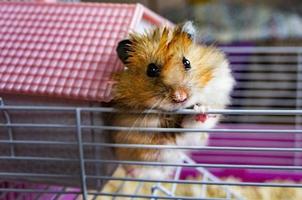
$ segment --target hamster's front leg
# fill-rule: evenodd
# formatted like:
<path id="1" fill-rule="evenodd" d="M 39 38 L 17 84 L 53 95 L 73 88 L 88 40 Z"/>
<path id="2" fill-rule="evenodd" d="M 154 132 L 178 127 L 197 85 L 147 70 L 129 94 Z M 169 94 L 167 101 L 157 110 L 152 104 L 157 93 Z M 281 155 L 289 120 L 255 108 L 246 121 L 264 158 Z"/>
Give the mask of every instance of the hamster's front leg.
<path id="1" fill-rule="evenodd" d="M 181 126 L 182 128 L 203 129 L 208 129 L 212 128 L 217 124 L 219 117 L 215 115 L 210 115 L 205 113 L 209 110 L 209 107 L 207 106 L 195 104 L 193 108 L 196 111 L 200 112 L 200 114 L 188 115 L 185 116 L 182 121 Z M 177 137 L 176 141 L 177 145 L 200 146 L 206 146 L 208 142 L 208 133 L 204 132 L 184 132 Z"/>

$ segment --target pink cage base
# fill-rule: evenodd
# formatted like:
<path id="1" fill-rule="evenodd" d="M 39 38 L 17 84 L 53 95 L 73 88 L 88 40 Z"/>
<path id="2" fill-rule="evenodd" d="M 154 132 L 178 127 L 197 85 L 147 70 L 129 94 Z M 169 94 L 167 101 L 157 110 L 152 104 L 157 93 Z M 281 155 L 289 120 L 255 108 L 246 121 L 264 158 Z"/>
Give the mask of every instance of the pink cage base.
<path id="1" fill-rule="evenodd" d="M 60 186 L 50 185 L 37 184 L 24 182 L 12 182 L 2 181 L 4 182 L 0 182 L 0 187 L 5 188 L 26 189 L 35 189 L 57 191 L 62 191 L 64 187 Z M 36 194 L 32 193 L 22 193 L 12 192 L 8 192 L 4 195 L 2 197 L 0 193 L 0 200 L 16 200 L 14 199 L 23 200 L 32 200 L 37 198 L 45 200 L 54 199 L 55 199 L 57 194 L 45 194 L 40 193 Z M 65 200 L 74 200 L 77 196 L 77 194 L 63 194 L 65 195 L 60 195 L 60 199 Z M 78 188 L 68 188 L 68 191 L 73 192 L 78 192 L 81 190 Z"/>

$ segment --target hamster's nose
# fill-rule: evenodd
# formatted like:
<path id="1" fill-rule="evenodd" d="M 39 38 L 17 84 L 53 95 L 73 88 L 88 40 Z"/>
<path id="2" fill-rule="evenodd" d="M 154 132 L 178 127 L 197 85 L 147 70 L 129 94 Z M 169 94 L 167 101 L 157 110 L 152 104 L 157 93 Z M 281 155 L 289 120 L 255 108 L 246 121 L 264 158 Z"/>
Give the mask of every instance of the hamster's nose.
<path id="1" fill-rule="evenodd" d="M 172 97 L 173 101 L 177 103 L 181 103 L 187 100 L 188 96 L 188 94 L 186 90 L 182 88 L 181 88 L 174 90 L 174 92 L 172 93 Z"/>

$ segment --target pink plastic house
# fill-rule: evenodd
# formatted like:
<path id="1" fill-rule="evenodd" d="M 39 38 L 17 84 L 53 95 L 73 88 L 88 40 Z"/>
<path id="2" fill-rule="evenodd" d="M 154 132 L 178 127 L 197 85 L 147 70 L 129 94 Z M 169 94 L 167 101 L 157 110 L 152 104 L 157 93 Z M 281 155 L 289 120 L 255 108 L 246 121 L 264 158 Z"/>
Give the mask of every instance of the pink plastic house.
<path id="1" fill-rule="evenodd" d="M 57 4 L 18 3 L 0 2 L 0 13 L 0 50 L 0 95 L 4 98 L 6 94 L 29 96 L 41 96 L 54 97 L 78 100 L 100 101 L 109 101 L 111 88 L 113 83 L 110 78 L 111 73 L 122 69 L 122 65 L 116 56 L 115 49 L 118 41 L 126 37 L 129 32 L 134 31 L 140 32 L 153 25 L 169 24 L 169 22 L 146 8 L 139 4 Z"/>

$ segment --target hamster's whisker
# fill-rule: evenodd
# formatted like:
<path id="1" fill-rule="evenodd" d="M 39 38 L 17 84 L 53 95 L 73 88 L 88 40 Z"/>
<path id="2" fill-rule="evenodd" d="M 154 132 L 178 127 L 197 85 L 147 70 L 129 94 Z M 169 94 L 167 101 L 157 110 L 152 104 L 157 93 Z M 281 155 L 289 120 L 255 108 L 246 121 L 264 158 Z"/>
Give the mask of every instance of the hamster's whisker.
<path id="1" fill-rule="evenodd" d="M 164 97 L 160 102 L 158 106 L 161 107 L 162 103 L 169 97 L 168 95 Z M 158 115 L 160 118 L 163 114 L 162 113 L 158 113 Z"/>
<path id="2" fill-rule="evenodd" d="M 143 119 L 139 125 L 141 126 L 143 123 L 145 116 L 149 114 L 147 113 L 154 108 L 156 105 L 157 107 L 158 102 L 159 104 L 161 100 L 160 98 L 150 109 L 149 108 L 146 114 L 145 115 L 144 110 L 136 115 L 138 115 L 138 116 L 130 128 L 127 133 L 128 134 L 132 131 L 135 126 L 136 128 L 136 126 L 142 117 L 142 114 L 143 116 L 144 114 Z"/>
<path id="3" fill-rule="evenodd" d="M 140 118 L 144 113 L 144 110 L 140 111 L 142 112 L 137 113 L 138 116 L 128 131 L 127 134 L 129 134 L 136 125 Z"/>
<path id="4" fill-rule="evenodd" d="M 145 115 L 144 116 L 142 120 L 142 124 L 143 123 L 145 122 L 144 126 L 147 126 L 147 121 L 144 120 L 146 120 L 148 115 L 149 115 L 151 110 L 155 108 L 156 106 L 161 105 L 161 103 L 166 99 L 159 99 L 151 108 L 147 110 Z"/>
<path id="5" fill-rule="evenodd" d="M 138 116 L 128 131 L 127 134 L 129 134 L 133 129 L 136 125 L 140 118 L 144 113 L 143 111 L 137 114 Z"/>

